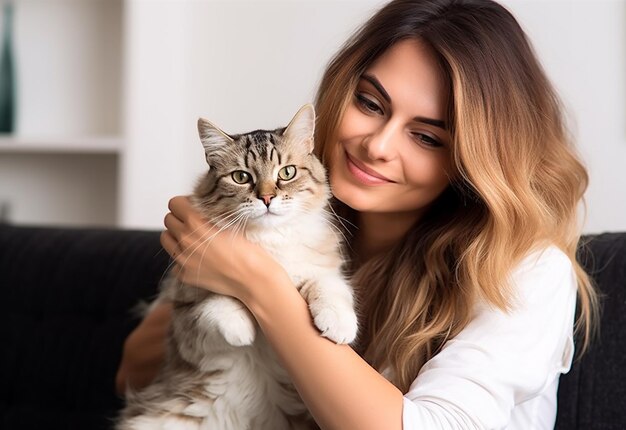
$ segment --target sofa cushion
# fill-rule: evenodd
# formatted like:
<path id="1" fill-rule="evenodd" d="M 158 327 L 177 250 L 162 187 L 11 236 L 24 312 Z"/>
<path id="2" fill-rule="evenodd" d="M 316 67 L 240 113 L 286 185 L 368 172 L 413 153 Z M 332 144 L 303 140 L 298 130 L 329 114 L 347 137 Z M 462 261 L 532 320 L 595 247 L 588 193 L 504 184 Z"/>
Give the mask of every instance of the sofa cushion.
<path id="1" fill-rule="evenodd" d="M 168 255 L 160 248 L 158 232 L 106 230 L 33 228 L 1 226 L 0 231 L 0 344 L 0 428 L 7 429 L 100 429 L 111 428 L 111 420 L 123 403 L 114 393 L 114 377 L 120 358 L 123 340 L 139 321 L 130 311 L 140 299 L 147 299 L 154 295 L 158 282 L 168 263 Z"/>
<path id="2" fill-rule="evenodd" d="M 581 247 L 579 259 L 594 280 L 601 294 L 602 313 L 600 323 L 600 334 L 584 357 L 574 363 L 570 372 L 560 378 L 558 401 L 558 413 L 556 429 L 563 430 L 581 429 L 616 430 L 626 429 L 626 266 L 626 233 L 607 233 L 582 239 L 588 244 Z"/>

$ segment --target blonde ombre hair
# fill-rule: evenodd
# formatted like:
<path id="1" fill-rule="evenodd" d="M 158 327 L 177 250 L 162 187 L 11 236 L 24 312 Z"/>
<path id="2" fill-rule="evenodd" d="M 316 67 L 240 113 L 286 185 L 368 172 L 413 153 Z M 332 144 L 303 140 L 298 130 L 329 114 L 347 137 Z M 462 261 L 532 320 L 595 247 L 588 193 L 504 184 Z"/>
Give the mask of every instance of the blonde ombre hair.
<path id="1" fill-rule="evenodd" d="M 561 104 L 517 21 L 505 8 L 490 0 L 396 0 L 386 5 L 361 27 L 331 61 L 322 79 L 316 102 L 318 117 L 316 136 L 317 152 L 328 166 L 332 145 L 336 145 L 336 132 L 346 108 L 352 101 L 359 77 L 381 54 L 398 41 L 412 37 L 428 44 L 435 52 L 449 87 L 448 118 L 454 174 L 451 184 L 431 206 L 426 214 L 391 251 L 354 268 L 353 280 L 357 289 L 363 327 L 358 350 L 377 369 L 389 368 L 395 385 L 405 393 L 424 363 L 439 351 L 446 340 L 458 334 L 469 322 L 473 306 L 479 298 L 507 312 L 513 304 L 508 277 L 517 264 L 532 251 L 553 243 L 570 257 L 577 274 L 579 314 L 575 327 L 582 340 L 581 352 L 588 346 L 598 314 L 597 297 L 590 280 L 575 258 L 581 231 L 577 211 L 588 182 L 586 170 L 577 157 L 564 123 Z M 337 200 L 335 209 L 346 218 L 358 223 L 356 212 Z"/>

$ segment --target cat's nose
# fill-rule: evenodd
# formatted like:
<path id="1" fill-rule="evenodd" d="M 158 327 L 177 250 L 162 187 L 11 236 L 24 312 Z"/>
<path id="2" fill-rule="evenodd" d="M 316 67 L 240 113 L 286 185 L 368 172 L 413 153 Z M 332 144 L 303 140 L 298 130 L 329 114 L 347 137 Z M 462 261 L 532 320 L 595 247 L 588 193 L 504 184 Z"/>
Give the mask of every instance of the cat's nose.
<path id="1" fill-rule="evenodd" d="M 268 209 L 271 202 L 271 199 L 275 197 L 277 195 L 273 194 L 266 194 L 258 197 L 259 199 L 263 200 L 264 203 Z"/>

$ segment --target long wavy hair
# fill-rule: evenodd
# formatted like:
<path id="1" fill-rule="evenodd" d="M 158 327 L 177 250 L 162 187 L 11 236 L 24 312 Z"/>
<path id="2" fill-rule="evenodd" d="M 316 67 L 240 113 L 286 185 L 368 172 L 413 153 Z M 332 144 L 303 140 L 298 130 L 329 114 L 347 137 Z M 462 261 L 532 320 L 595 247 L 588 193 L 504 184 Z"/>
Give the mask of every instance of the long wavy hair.
<path id="1" fill-rule="evenodd" d="M 590 280 L 576 260 L 581 225 L 577 213 L 588 183 L 588 176 L 573 147 L 565 125 L 560 100 L 539 63 L 524 32 L 509 11 L 491 0 L 395 0 L 383 7 L 353 35 L 331 61 L 322 79 L 316 99 L 318 118 L 316 133 L 316 152 L 328 166 L 345 109 L 352 101 L 360 76 L 381 54 L 398 41 L 412 38 L 428 44 L 434 51 L 449 87 L 448 117 L 453 167 L 452 183 L 432 204 L 426 214 L 391 251 L 355 267 L 352 278 L 357 289 L 362 325 L 358 351 L 375 369 L 389 368 L 395 385 L 405 393 L 425 362 L 435 355 L 446 341 L 460 332 L 469 322 L 473 306 L 479 298 L 507 312 L 512 306 L 512 294 L 508 277 L 513 269 L 529 252 L 552 243 L 569 256 L 577 274 L 579 314 L 575 327 L 585 350 L 593 333 L 598 310 L 597 297 Z M 339 214 L 358 224 L 356 212 L 337 200 L 335 207 Z"/>

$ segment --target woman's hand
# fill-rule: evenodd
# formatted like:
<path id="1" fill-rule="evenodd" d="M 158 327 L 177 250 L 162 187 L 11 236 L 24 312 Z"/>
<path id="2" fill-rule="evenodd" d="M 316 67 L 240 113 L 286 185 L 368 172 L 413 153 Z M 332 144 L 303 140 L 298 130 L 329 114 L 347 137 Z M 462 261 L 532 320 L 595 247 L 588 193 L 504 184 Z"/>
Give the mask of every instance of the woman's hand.
<path id="1" fill-rule="evenodd" d="M 217 293 L 232 296 L 246 303 L 252 292 L 250 289 L 259 277 L 283 269 L 268 253 L 259 246 L 248 241 L 240 233 L 236 233 L 229 229 L 220 230 L 204 218 L 192 205 L 189 199 L 183 195 L 171 199 L 169 203 L 170 212 L 166 216 L 164 222 L 166 229 L 161 235 L 161 244 L 175 261 L 174 272 L 178 279 L 185 283 L 207 289 Z"/>
<path id="2" fill-rule="evenodd" d="M 156 305 L 126 339 L 124 343 L 121 362 L 116 375 L 116 390 L 119 395 L 124 395 L 127 387 L 137 390 L 149 385 L 157 374 L 165 358 L 166 338 L 172 318 L 172 304 L 164 302 Z"/>

